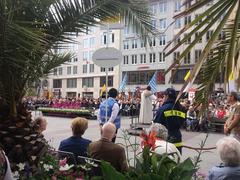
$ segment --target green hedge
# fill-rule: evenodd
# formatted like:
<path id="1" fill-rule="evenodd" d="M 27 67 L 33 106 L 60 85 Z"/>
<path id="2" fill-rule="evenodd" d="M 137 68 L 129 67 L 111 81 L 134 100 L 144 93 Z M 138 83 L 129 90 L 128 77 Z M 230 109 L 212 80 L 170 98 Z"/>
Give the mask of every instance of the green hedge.
<path id="1" fill-rule="evenodd" d="M 80 114 L 89 114 L 93 113 L 89 110 L 85 109 L 69 109 L 53 108 L 49 108 L 41 107 L 39 108 L 38 109 L 38 110 L 43 112 L 44 113 L 52 113 L 50 112 L 57 113 L 65 113 Z"/>

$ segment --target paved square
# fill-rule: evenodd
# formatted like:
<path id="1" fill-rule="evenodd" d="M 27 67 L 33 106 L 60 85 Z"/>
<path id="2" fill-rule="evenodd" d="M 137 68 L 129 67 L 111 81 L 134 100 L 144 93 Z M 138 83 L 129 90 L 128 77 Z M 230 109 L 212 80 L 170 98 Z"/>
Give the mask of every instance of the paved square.
<path id="1" fill-rule="evenodd" d="M 50 117 L 46 117 L 48 124 L 47 129 L 44 134 L 50 145 L 57 149 L 61 140 L 66 138 L 72 135 L 70 126 L 71 124 L 71 119 L 69 118 Z M 200 167 L 201 171 L 207 173 L 210 168 L 220 163 L 220 160 L 215 150 L 211 150 L 202 154 L 201 159 Z M 204 139 L 206 135 L 205 133 L 191 132 L 182 131 L 183 137 L 183 141 L 184 145 L 195 147 L 199 147 L 200 143 Z M 93 141 L 98 140 L 100 136 L 99 126 L 98 125 L 97 120 L 89 120 L 89 124 L 84 136 L 85 137 Z M 217 140 L 225 136 L 222 134 L 210 133 L 206 143 L 206 147 L 212 147 L 216 145 Z M 196 151 L 184 148 L 183 153 L 182 159 L 189 157 L 193 158 L 199 154 Z M 127 117 L 123 117 L 122 122 L 121 129 L 128 129 L 131 123 L 131 119 Z M 117 137 L 117 143 L 124 143 L 123 139 Z M 122 137 L 122 133 L 120 130 L 118 133 L 118 137 Z M 135 136 L 130 138 L 133 143 L 135 140 Z M 129 152 L 129 156 L 133 158 L 133 153 Z M 136 141 L 139 142 L 139 137 L 136 137 Z"/>

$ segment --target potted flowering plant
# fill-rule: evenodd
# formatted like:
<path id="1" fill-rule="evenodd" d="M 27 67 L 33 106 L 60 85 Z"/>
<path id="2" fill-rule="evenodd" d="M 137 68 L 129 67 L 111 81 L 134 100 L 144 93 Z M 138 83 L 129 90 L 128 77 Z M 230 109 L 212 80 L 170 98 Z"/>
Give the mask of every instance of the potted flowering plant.
<path id="1" fill-rule="evenodd" d="M 154 179 L 159 180 L 191 180 L 194 175 L 196 171 L 194 164 L 190 158 L 187 159 L 180 163 L 176 163 L 173 159 L 169 158 L 167 154 L 162 155 L 154 153 L 156 136 L 153 132 L 148 134 L 144 133 L 141 136 L 142 139 L 141 144 L 142 150 L 139 157 L 136 158 L 136 162 L 137 162 L 135 167 L 130 167 L 128 171 L 124 174 L 116 171 L 110 164 L 104 162 L 102 165 L 103 179 L 108 180 L 113 180 L 117 179 L 122 180 L 128 179 L 145 180 L 150 180 Z"/>

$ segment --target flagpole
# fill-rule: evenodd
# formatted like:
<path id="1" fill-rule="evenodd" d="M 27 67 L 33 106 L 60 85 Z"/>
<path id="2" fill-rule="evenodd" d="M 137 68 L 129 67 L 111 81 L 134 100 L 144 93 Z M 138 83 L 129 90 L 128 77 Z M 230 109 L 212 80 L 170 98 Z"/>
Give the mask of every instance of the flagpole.
<path id="1" fill-rule="evenodd" d="M 106 95 L 106 99 L 105 114 L 105 121 L 108 121 L 107 116 L 108 118 L 107 113 L 108 107 L 106 106 L 108 106 L 107 102 L 108 96 L 108 67 L 105 67 L 106 75 L 106 92 L 105 90 L 106 94 L 105 97 Z M 107 49 L 109 45 L 109 35 L 110 35 L 109 31 L 110 31 L 109 27 L 109 23 L 107 23 L 107 30 L 106 45 Z"/>

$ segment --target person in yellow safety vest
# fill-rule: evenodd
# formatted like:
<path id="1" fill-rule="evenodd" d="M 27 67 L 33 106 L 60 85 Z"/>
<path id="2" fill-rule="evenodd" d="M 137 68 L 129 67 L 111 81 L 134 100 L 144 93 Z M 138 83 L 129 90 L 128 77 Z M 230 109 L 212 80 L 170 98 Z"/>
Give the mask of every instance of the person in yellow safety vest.
<path id="1" fill-rule="evenodd" d="M 167 88 L 164 93 L 164 102 L 162 106 L 158 109 L 156 115 L 154 119 L 154 123 L 159 123 L 163 125 L 167 128 L 168 132 L 168 137 L 167 141 L 173 143 L 182 154 L 182 135 L 180 129 L 186 119 L 186 113 L 185 113 L 183 108 L 178 101 L 176 103 L 176 91 L 172 88 Z"/>

